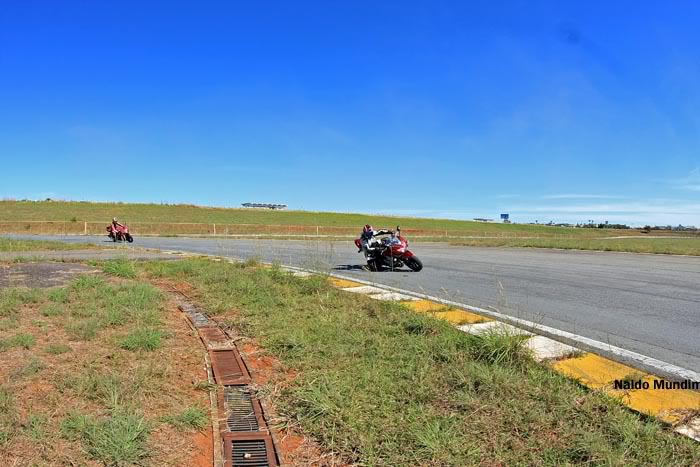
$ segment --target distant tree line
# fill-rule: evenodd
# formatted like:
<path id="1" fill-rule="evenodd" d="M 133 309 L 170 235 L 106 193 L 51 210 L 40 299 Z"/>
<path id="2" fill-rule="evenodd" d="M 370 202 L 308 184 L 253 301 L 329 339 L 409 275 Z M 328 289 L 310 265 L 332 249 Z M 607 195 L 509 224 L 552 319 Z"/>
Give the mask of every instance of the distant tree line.
<path id="1" fill-rule="evenodd" d="M 647 225 L 639 229 L 643 232 L 647 233 L 651 231 L 674 231 L 693 232 L 697 232 L 700 230 L 694 226 L 686 226 L 680 225 L 676 226 L 668 225 L 661 225 L 653 226 Z M 588 222 L 576 224 L 577 228 L 611 229 L 630 229 L 633 228 L 625 224 L 615 224 L 607 222 L 603 223 L 598 223 L 591 221 Z"/>
<path id="2" fill-rule="evenodd" d="M 614 224 L 606 222 L 604 223 L 595 223 L 591 221 L 588 223 L 582 223 L 576 224 L 576 227 L 581 228 L 587 228 L 608 229 L 630 229 L 631 227 L 625 224 Z"/>

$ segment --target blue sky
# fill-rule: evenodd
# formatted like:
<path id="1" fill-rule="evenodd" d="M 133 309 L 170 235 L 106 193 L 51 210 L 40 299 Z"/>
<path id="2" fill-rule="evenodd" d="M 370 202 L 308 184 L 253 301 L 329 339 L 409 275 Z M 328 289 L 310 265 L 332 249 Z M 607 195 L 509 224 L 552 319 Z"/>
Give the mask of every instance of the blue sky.
<path id="1" fill-rule="evenodd" d="M 36 2 L 4 2 L 0 13 L 0 197 L 173 202 L 234 206 L 247 201 L 285 203 L 299 209 L 374 212 L 457 218 L 494 217 L 506 211 L 517 221 L 595 221 L 700 224 L 700 35 L 700 6 L 694 2 L 435 2 Z"/>

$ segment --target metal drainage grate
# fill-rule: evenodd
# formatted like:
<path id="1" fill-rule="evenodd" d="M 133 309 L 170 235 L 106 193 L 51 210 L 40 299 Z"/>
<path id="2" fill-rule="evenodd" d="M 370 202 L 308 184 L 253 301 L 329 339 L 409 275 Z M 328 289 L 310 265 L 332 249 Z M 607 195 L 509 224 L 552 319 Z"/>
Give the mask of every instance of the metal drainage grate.
<path id="1" fill-rule="evenodd" d="M 217 327 L 210 327 L 206 326 L 204 327 L 199 327 L 199 333 L 207 343 L 221 343 L 228 342 L 229 340 L 225 333 L 221 329 Z"/>
<path id="2" fill-rule="evenodd" d="M 187 314 L 189 318 L 195 327 L 201 327 L 208 326 L 211 324 L 208 317 L 200 312 L 194 311 Z"/>
<path id="3" fill-rule="evenodd" d="M 247 384 L 250 380 L 250 376 L 236 349 L 235 350 L 224 349 L 222 350 L 210 350 L 210 355 L 215 379 L 217 383 L 225 385 L 230 384 Z"/>
<path id="4" fill-rule="evenodd" d="M 267 446 L 264 440 L 232 440 L 231 445 L 231 451 L 232 467 L 268 467 L 271 465 L 268 460 Z"/>
<path id="5" fill-rule="evenodd" d="M 259 425 L 253 405 L 252 397 L 248 388 L 237 386 L 226 386 L 224 389 L 224 398 L 226 409 L 226 421 L 229 431 L 234 432 L 254 432 L 259 430 Z"/>

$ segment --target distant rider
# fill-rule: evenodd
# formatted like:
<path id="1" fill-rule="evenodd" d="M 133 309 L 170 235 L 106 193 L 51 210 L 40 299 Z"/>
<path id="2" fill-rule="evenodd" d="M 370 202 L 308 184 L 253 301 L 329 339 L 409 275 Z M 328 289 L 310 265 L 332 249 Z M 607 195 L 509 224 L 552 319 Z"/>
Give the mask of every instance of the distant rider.
<path id="1" fill-rule="evenodd" d="M 117 229 L 117 227 L 124 227 L 124 225 L 118 222 L 116 218 L 113 218 L 112 221 L 112 225 L 114 230 L 116 231 Z"/>
<path id="2" fill-rule="evenodd" d="M 374 230 L 372 226 L 367 223 L 362 230 L 361 239 L 362 250 L 359 250 L 364 252 L 366 258 L 369 258 L 371 252 L 381 247 L 381 242 L 375 237 L 381 235 L 392 234 L 393 231 L 386 229 Z"/>

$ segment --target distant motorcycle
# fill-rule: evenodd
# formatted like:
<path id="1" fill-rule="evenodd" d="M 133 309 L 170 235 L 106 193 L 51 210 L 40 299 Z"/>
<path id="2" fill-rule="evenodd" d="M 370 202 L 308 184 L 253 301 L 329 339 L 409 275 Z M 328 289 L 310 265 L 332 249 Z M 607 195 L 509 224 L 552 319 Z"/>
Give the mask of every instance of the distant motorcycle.
<path id="1" fill-rule="evenodd" d="M 385 269 L 394 269 L 406 266 L 415 272 L 422 270 L 423 266 L 422 261 L 408 249 L 408 242 L 401 234 L 400 228 L 397 225 L 396 232 L 392 232 L 389 236 L 381 239 L 377 248 L 370 250 L 366 258 L 368 268 L 372 271 L 381 271 Z M 361 239 L 355 239 L 355 244 L 358 248 L 359 252 L 363 251 Z"/>
<path id="2" fill-rule="evenodd" d="M 111 224 L 107 226 L 108 237 L 114 242 L 121 241 L 133 242 L 133 236 L 129 232 L 128 226 L 115 226 Z"/>

